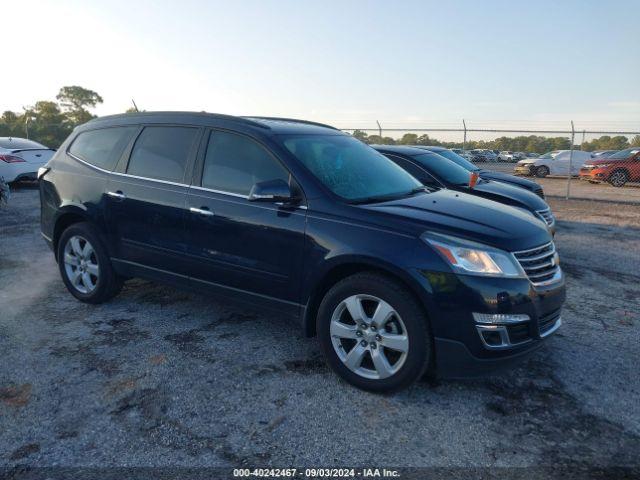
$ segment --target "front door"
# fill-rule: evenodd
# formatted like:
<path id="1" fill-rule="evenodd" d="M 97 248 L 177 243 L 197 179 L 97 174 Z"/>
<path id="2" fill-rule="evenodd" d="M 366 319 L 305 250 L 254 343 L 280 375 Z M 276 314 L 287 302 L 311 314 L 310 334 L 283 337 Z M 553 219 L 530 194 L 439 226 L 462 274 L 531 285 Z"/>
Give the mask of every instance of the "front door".
<path id="1" fill-rule="evenodd" d="M 116 263 L 156 271 L 159 276 L 166 272 L 188 275 L 184 260 L 185 249 L 185 212 L 188 187 L 184 181 L 190 174 L 200 130 L 194 127 L 160 126 L 146 126 L 134 143 L 127 161 L 126 157 L 108 182 L 106 198 L 107 225 L 115 244 Z"/>
<path id="2" fill-rule="evenodd" d="M 293 182 L 289 172 L 266 148 L 247 136 L 215 130 L 210 132 L 206 148 L 202 153 L 199 171 L 188 196 L 187 243 L 190 257 L 192 281 L 196 287 L 207 287 L 227 293 L 234 292 L 242 299 L 293 311 L 298 309 L 306 217 L 304 206 L 289 207 L 272 203 L 255 203 L 248 200 L 249 193 L 254 183 L 277 179 Z"/>

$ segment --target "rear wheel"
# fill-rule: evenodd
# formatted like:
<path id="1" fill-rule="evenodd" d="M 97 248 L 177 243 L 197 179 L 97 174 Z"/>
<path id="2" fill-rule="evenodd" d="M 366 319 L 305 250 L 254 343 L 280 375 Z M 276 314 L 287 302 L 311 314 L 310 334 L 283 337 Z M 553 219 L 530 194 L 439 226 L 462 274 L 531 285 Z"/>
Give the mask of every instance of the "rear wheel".
<path id="1" fill-rule="evenodd" d="M 69 226 L 62 234 L 58 242 L 58 262 L 61 275 L 66 287 L 73 296 L 86 303 L 102 303 L 112 298 L 122 289 L 123 279 L 115 273 L 98 232 L 90 223 L 83 222 Z"/>
<path id="2" fill-rule="evenodd" d="M 628 173 L 624 170 L 616 170 L 609 177 L 608 181 L 612 186 L 617 187 L 621 187 L 625 185 L 628 180 Z"/>
<path id="3" fill-rule="evenodd" d="M 549 175 L 550 172 L 548 167 L 543 165 L 544 166 L 537 167 L 536 172 L 536 176 L 540 178 L 543 178 Z"/>
<path id="4" fill-rule="evenodd" d="M 342 280 L 329 290 L 320 306 L 317 320 L 320 343 L 329 364 L 335 372 L 348 382 L 362 389 L 380 392 L 397 390 L 408 386 L 423 375 L 428 366 L 432 350 L 432 340 L 426 317 L 419 303 L 403 285 L 383 275 L 372 273 L 360 273 Z"/>

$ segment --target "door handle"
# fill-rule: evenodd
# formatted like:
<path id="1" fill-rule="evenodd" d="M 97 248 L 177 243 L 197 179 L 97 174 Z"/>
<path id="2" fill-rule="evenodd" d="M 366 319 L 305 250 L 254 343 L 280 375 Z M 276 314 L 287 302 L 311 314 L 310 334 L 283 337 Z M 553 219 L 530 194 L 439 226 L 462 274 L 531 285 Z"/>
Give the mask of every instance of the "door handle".
<path id="1" fill-rule="evenodd" d="M 116 199 L 120 200 L 124 200 L 126 197 L 126 196 L 123 192 L 119 191 L 114 192 L 108 191 L 107 194 L 109 196 Z"/>
<path id="2" fill-rule="evenodd" d="M 200 208 L 190 207 L 190 212 L 206 216 L 213 216 L 215 213 L 208 209 L 208 207 L 204 207 Z"/>

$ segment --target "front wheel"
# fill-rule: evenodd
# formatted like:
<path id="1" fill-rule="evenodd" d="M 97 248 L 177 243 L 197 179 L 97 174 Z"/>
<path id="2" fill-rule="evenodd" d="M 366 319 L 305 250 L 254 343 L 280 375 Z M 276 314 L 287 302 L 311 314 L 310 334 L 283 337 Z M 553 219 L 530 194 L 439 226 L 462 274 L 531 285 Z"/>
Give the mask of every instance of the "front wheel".
<path id="1" fill-rule="evenodd" d="M 96 228 L 89 223 L 83 222 L 69 226 L 62 234 L 58 242 L 57 258 L 61 275 L 66 287 L 72 295 L 83 302 L 95 304 L 104 302 L 112 298 L 122 289 L 123 279 L 115 273 L 106 250 Z"/>
<path id="2" fill-rule="evenodd" d="M 344 279 L 332 287 L 321 302 L 317 318 L 320 343 L 329 364 L 339 376 L 359 388 L 377 392 L 392 391 L 407 387 L 423 375 L 429 365 L 432 351 L 432 340 L 427 318 L 420 304 L 403 285 L 383 275 L 372 273 L 360 273 Z"/>
<path id="3" fill-rule="evenodd" d="M 540 178 L 543 178 L 549 175 L 550 172 L 548 167 L 546 166 L 541 166 L 536 168 L 536 176 Z"/>
<path id="4" fill-rule="evenodd" d="M 626 171 L 622 170 L 615 170 L 610 176 L 608 180 L 611 185 L 615 187 L 623 187 L 628 180 L 628 175 Z"/>

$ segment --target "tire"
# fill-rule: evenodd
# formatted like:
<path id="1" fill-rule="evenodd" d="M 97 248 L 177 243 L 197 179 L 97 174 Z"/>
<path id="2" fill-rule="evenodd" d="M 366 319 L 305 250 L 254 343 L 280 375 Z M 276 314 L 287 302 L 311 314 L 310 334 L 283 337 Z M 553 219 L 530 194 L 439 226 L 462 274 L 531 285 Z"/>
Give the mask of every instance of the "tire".
<path id="1" fill-rule="evenodd" d="M 57 244 L 57 255 L 59 270 L 66 287 L 73 296 L 84 303 L 98 304 L 108 301 L 120 292 L 124 279 L 116 274 L 107 254 L 107 250 L 97 230 L 92 224 L 85 222 L 73 224 L 63 231 Z"/>
<path id="2" fill-rule="evenodd" d="M 628 181 L 629 177 L 628 173 L 624 170 L 618 169 L 620 170 L 616 170 L 609 176 L 608 181 L 612 186 L 617 187 L 623 187 L 626 183 Z"/>
<path id="3" fill-rule="evenodd" d="M 536 172 L 535 170 L 536 177 L 540 178 L 544 178 L 549 175 L 550 172 L 548 167 L 543 165 L 544 166 L 537 167 Z"/>
<path id="4" fill-rule="evenodd" d="M 321 347 L 330 366 L 339 376 L 356 387 L 373 392 L 383 392 L 396 391 L 409 386 L 423 375 L 431 363 L 433 342 L 426 314 L 417 300 L 402 284 L 381 274 L 364 272 L 356 274 L 341 280 L 328 291 L 320 305 L 317 318 L 317 329 Z M 358 328 L 351 310 L 358 311 L 358 304 L 362 322 Z M 391 315 L 376 317 L 375 313 L 390 312 L 389 306 L 392 311 Z M 368 328 L 361 328 L 364 322 Z"/>

